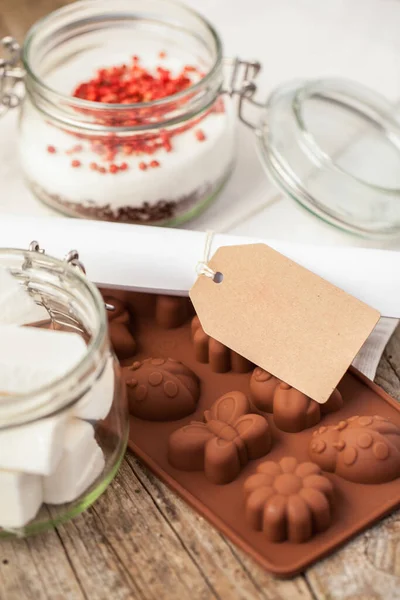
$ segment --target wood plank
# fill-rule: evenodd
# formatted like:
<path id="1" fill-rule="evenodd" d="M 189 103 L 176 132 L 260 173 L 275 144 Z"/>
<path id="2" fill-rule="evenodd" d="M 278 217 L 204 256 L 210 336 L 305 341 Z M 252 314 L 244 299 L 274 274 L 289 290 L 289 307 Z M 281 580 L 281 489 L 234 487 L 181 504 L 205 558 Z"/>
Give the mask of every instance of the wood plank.
<path id="1" fill-rule="evenodd" d="M 262 590 L 268 600 L 274 600 L 279 598 L 290 600 L 295 599 L 307 600 L 314 597 L 304 577 L 300 576 L 287 580 L 280 580 L 274 577 L 264 570 L 259 567 L 248 555 L 239 549 L 229 540 L 224 541 L 230 546 L 233 554 L 238 559 L 249 575 L 254 581 L 258 588 Z"/>
<path id="2" fill-rule="evenodd" d="M 307 579 L 316 597 L 322 600 L 373 600 L 377 599 L 388 600 L 400 600 L 400 510 L 378 525 L 361 535 L 331 557 L 318 563 L 307 571 Z"/>
<path id="3" fill-rule="evenodd" d="M 291 581 L 280 581 L 263 571 L 249 558 L 239 551 L 203 519 L 191 510 L 129 453 L 118 476 L 102 497 L 87 512 L 57 529 L 58 533 L 52 532 L 23 540 L 8 540 L 1 543 L 0 561 L 8 561 L 0 566 L 0 597 L 8 600 L 53 598 L 125 600 L 130 599 L 179 599 L 208 600 L 214 598 L 312 600 L 304 578 L 299 577 Z"/>
<path id="4" fill-rule="evenodd" d="M 385 349 L 384 353 L 380 362 L 375 379 L 376 383 L 386 390 L 390 395 L 400 401 L 400 325 L 395 331 L 393 335 Z"/>
<path id="5" fill-rule="evenodd" d="M 188 554 L 197 565 L 219 598 L 235 598 L 239 599 L 256 598 L 283 600 L 289 598 L 296 600 L 312 598 L 303 578 L 297 577 L 290 581 L 281 581 L 268 574 L 248 557 L 227 540 L 221 534 L 190 508 L 144 467 L 132 454 L 128 452 L 127 460 L 145 488 L 153 499 L 157 507 L 172 528 L 182 541 Z"/>
<path id="6" fill-rule="evenodd" d="M 62 543 L 56 531 L 52 531 L 45 535 L 40 535 L 25 539 L 14 539 L 2 540 L 0 544 L 0 599 L 5 600 L 46 600 L 50 598 L 57 600 L 71 599 L 76 600 L 81 600 L 85 598 L 70 562 L 63 548 Z"/>
<path id="7" fill-rule="evenodd" d="M 207 600 L 219 597 L 196 564 L 187 553 L 185 545 L 156 506 L 152 498 L 135 475 L 128 463 L 124 460 L 119 474 L 103 496 L 84 514 L 58 529 L 64 548 L 81 584 L 85 596 L 91 599 L 101 599 L 126 600 L 132 598 L 158 599 L 163 598 L 179 599 L 192 597 Z"/>

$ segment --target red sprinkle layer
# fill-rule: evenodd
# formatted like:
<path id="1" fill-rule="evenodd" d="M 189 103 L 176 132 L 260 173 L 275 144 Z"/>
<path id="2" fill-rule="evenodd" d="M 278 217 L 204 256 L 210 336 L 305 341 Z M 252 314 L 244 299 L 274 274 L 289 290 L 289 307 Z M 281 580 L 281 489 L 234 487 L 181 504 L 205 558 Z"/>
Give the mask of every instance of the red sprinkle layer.
<path id="1" fill-rule="evenodd" d="M 162 160 L 152 160 L 152 155 L 161 150 L 168 153 L 173 151 L 173 139 L 184 132 L 192 129 L 196 140 L 203 143 L 206 139 L 206 134 L 197 126 L 211 113 L 221 113 L 225 112 L 223 100 L 218 98 L 213 107 L 197 117 L 168 130 L 153 130 L 150 126 L 149 131 L 136 133 L 133 129 L 130 134 L 120 136 L 111 132 L 107 135 L 89 135 L 69 132 L 80 142 L 63 151 L 63 154 L 72 155 L 88 149 L 92 154 L 92 162 L 85 163 L 77 159 L 71 160 L 70 165 L 74 168 L 87 168 L 99 174 L 115 174 L 134 168 L 124 161 L 130 154 L 139 157 L 138 169 L 148 172 L 162 166 Z M 149 70 L 142 65 L 139 56 L 132 56 L 130 63 L 98 69 L 93 78 L 78 85 L 72 94 L 76 98 L 101 103 L 122 104 L 145 103 L 171 96 L 184 90 L 203 77 L 204 73 L 195 66 L 187 65 L 175 76 L 169 69 L 163 67 L 161 63 Z M 117 111 L 111 108 L 100 107 L 77 109 L 83 113 L 93 116 L 96 122 L 113 127 L 118 125 L 130 128 L 148 123 L 153 126 L 155 119 L 161 119 L 163 115 L 186 103 L 188 98 L 184 95 L 174 103 L 168 102 L 166 107 L 143 107 L 132 109 L 127 108 Z M 61 151 L 53 145 L 47 145 L 47 153 L 54 154 Z M 166 51 L 160 51 L 157 56 L 161 61 L 167 58 Z"/>
<path id="2" fill-rule="evenodd" d="M 169 69 L 157 66 L 153 72 L 141 66 L 139 58 L 134 56 L 130 65 L 124 64 L 107 68 L 102 68 L 98 70 L 94 78 L 77 86 L 73 93 L 74 97 L 95 102 L 123 104 L 139 103 L 157 100 L 177 93 L 189 87 L 193 83 L 187 73 L 198 73 L 197 68 L 189 65 L 184 67 L 175 78 Z M 164 58 L 166 53 L 160 53 L 160 58 Z"/>
<path id="3" fill-rule="evenodd" d="M 203 141 L 207 138 L 206 137 L 204 133 L 201 129 L 200 129 L 196 131 L 195 134 L 198 141 Z"/>
<path id="4" fill-rule="evenodd" d="M 80 152 L 83 150 L 83 146 L 81 144 L 77 144 L 79 145 L 76 145 L 67 150 L 66 149 L 66 154 L 70 155 L 75 153 Z"/>

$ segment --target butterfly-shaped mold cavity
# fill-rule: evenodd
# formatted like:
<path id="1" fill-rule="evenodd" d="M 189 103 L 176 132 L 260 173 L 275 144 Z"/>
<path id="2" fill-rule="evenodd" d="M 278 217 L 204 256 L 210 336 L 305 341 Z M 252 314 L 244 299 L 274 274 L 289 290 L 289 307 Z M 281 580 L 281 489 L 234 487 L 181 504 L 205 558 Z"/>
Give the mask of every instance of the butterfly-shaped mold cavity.
<path id="1" fill-rule="evenodd" d="M 216 484 L 225 484 L 234 480 L 248 461 L 262 457 L 268 453 L 272 444 L 271 434 L 267 420 L 262 416 L 250 413 L 251 407 L 247 396 L 238 390 L 226 394 L 217 400 L 204 414 L 204 421 L 195 421 L 173 432 L 169 438 L 168 457 L 170 464 L 177 469 L 188 471 L 197 471 L 204 470 L 207 479 Z"/>

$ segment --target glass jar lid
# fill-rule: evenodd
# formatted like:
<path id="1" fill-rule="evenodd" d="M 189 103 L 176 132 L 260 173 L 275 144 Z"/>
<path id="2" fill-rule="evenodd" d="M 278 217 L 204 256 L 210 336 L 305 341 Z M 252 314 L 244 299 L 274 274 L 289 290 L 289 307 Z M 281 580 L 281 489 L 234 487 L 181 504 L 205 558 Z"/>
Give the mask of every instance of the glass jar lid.
<path id="1" fill-rule="evenodd" d="M 269 173 L 281 189 L 304 207 L 324 220 L 342 228 L 364 236 L 383 237 L 400 234 L 400 128 L 394 117 L 394 107 L 380 95 L 358 84 L 344 80 L 293 81 L 280 87 L 269 97 L 256 130 L 261 158 Z"/>

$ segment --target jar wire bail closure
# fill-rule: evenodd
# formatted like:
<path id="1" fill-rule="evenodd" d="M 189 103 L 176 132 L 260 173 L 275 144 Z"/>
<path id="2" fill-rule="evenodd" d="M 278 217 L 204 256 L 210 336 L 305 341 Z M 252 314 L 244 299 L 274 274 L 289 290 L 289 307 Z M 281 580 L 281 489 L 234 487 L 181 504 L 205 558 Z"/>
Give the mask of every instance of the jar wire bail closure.
<path id="1" fill-rule="evenodd" d="M 70 251 L 64 256 L 64 261 L 68 264 L 78 269 L 84 275 L 86 275 L 86 270 L 83 264 L 80 260 L 79 253 L 76 249 Z M 29 245 L 28 252 L 35 252 L 41 254 L 45 254 L 45 249 L 41 248 L 39 242 L 34 239 Z M 109 303 L 105 303 L 105 309 L 110 312 L 114 311 L 115 307 Z M 27 257 L 24 264 L 24 268 L 30 268 L 32 263 L 28 257 Z"/>
<path id="2" fill-rule="evenodd" d="M 225 65 L 231 68 L 231 75 L 226 87 L 221 91 L 230 97 L 237 96 L 238 98 L 237 114 L 241 122 L 257 133 L 259 125 L 259 119 L 257 119 L 256 124 L 252 122 L 245 116 L 244 112 L 246 104 L 258 109 L 265 110 L 265 103 L 256 101 L 253 97 L 257 91 L 257 87 L 255 80 L 263 67 L 259 61 L 246 61 L 237 57 L 232 59 L 224 59 Z"/>
<path id="3" fill-rule="evenodd" d="M 0 40 L 0 47 L 4 48 L 7 58 L 0 58 L 0 116 L 4 115 L 10 108 L 15 108 L 20 105 L 23 97 L 22 93 L 18 88 L 19 84 L 23 82 L 25 76 L 25 72 L 19 65 L 21 48 L 17 41 L 9 35 Z"/>

